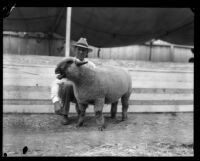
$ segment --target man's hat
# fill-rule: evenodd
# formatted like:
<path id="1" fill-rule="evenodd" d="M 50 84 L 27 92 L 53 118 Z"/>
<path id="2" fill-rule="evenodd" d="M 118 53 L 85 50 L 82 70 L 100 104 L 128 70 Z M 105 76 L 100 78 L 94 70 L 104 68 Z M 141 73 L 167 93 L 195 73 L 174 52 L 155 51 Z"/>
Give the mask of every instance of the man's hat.
<path id="1" fill-rule="evenodd" d="M 77 47 L 87 48 L 89 51 L 90 53 L 92 50 L 93 49 L 89 48 L 86 38 L 81 38 L 75 43 L 77 44 L 72 44 Z"/>

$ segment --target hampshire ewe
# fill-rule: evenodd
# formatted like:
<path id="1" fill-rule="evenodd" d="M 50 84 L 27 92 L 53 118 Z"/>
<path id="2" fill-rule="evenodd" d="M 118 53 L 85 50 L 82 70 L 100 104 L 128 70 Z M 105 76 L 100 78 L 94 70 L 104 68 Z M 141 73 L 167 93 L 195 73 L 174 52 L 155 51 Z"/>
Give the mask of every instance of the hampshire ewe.
<path id="1" fill-rule="evenodd" d="M 121 98 L 122 108 L 122 120 L 127 119 L 127 112 L 129 104 L 129 98 L 131 94 L 132 90 L 132 83 L 131 78 L 127 70 L 111 66 L 104 66 L 100 68 L 98 67 L 91 69 L 83 65 L 88 62 L 82 62 L 73 57 L 69 57 L 62 60 L 57 66 L 55 70 L 58 79 L 67 78 L 73 82 L 74 94 L 78 103 L 79 108 L 80 112 L 78 121 L 77 126 L 81 126 L 83 123 L 86 107 L 87 109 L 88 104 L 93 104 L 96 118 L 96 122 L 98 126 L 99 130 L 103 130 L 105 127 L 104 122 L 104 118 L 102 112 L 104 104 L 108 104 L 112 103 L 113 108 L 112 110 L 114 117 L 116 113 L 118 100 Z"/>

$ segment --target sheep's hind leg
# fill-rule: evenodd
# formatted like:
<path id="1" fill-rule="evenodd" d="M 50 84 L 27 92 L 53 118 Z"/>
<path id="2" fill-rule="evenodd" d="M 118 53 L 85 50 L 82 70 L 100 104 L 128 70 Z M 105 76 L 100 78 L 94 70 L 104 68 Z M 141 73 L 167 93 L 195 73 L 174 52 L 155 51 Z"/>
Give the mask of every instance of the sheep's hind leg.
<path id="1" fill-rule="evenodd" d="M 86 104 L 78 104 L 78 107 L 80 111 L 78 112 L 80 112 L 78 120 L 76 127 L 79 127 L 83 125 L 85 113 L 86 109 L 88 105 Z"/>
<path id="2" fill-rule="evenodd" d="M 95 102 L 94 108 L 96 120 L 96 122 L 98 126 L 98 130 L 103 131 L 103 130 L 105 127 L 104 121 L 104 117 L 102 113 L 104 104 L 104 98 L 99 98 L 101 99 L 97 99 Z"/>
<path id="3" fill-rule="evenodd" d="M 117 109 L 118 101 L 115 102 L 111 104 L 111 108 L 110 115 L 111 113 L 111 118 L 114 119 L 116 118 Z"/>
<path id="4" fill-rule="evenodd" d="M 130 95 L 125 95 L 127 94 L 123 95 L 121 99 L 122 107 L 122 121 L 127 120 L 127 112 L 129 104 L 129 99 Z"/>

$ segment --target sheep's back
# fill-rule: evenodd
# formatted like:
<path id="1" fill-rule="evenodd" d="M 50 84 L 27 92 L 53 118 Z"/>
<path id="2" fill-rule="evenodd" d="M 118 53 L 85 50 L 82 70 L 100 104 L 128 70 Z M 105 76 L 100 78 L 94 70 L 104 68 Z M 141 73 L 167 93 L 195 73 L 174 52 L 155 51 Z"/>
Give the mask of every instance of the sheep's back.
<path id="1" fill-rule="evenodd" d="M 105 95 L 107 102 L 105 103 L 110 103 L 114 102 L 120 98 L 125 94 L 130 91 L 132 87 L 131 84 L 131 78 L 129 74 L 125 69 L 111 66 L 105 66 L 100 68 L 99 68 L 96 73 L 98 77 L 98 78 L 101 82 L 101 85 L 104 87 L 105 91 Z"/>

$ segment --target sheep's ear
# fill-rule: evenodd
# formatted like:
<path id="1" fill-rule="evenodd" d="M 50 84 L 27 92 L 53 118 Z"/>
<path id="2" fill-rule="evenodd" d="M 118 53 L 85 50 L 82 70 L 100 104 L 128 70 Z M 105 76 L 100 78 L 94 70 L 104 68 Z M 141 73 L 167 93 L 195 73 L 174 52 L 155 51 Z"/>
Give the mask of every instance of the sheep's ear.
<path id="1" fill-rule="evenodd" d="M 81 66 L 89 62 L 85 61 L 75 61 L 75 63 L 77 66 Z"/>

